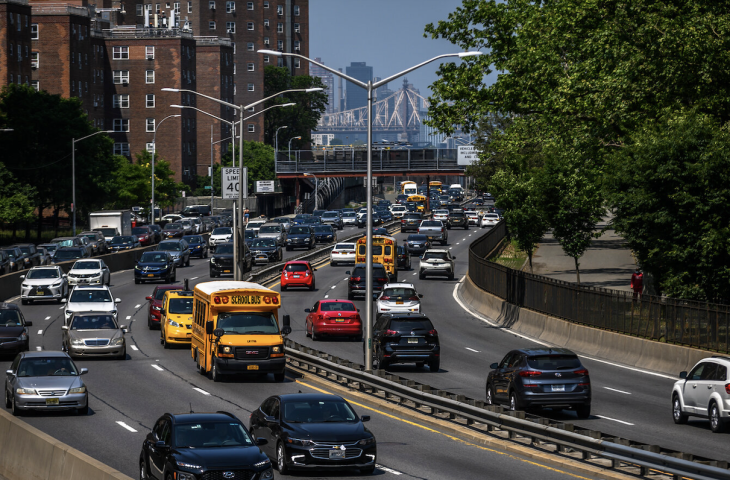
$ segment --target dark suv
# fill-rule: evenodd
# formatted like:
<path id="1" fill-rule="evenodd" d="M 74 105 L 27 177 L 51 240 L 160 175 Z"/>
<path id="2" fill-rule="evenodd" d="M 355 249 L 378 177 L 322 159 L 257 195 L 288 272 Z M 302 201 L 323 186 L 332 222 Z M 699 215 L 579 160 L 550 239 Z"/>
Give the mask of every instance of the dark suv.
<path id="1" fill-rule="evenodd" d="M 440 345 L 437 331 L 428 317 L 420 313 L 387 313 L 380 316 L 376 322 L 373 331 L 373 347 L 374 361 L 378 369 L 383 369 L 394 363 L 415 363 L 419 368 L 427 363 L 431 372 L 438 372 L 440 367 Z"/>
<path id="2" fill-rule="evenodd" d="M 422 214 L 413 212 L 409 212 L 404 214 L 401 218 L 401 232 L 413 231 L 417 232 L 421 223 L 423 219 Z"/>
<path id="3" fill-rule="evenodd" d="M 215 253 L 210 256 L 209 273 L 211 278 L 219 277 L 222 275 L 234 275 L 234 265 L 233 261 L 234 245 L 232 242 L 217 244 Z M 247 272 L 251 271 L 253 263 L 251 251 L 248 246 L 244 244 L 243 272 Z"/>
<path id="4" fill-rule="evenodd" d="M 366 264 L 360 263 L 355 265 L 354 269 L 345 273 L 351 276 L 348 281 L 348 299 L 353 300 L 356 295 L 365 295 L 367 283 L 366 272 Z M 385 284 L 389 282 L 389 276 L 382 264 L 378 263 L 373 263 L 373 294 L 381 292 Z"/>
<path id="5" fill-rule="evenodd" d="M 449 224 L 451 228 L 457 227 L 461 227 L 467 230 L 469 229 L 468 218 L 463 209 L 453 209 L 449 215 Z"/>
<path id="6" fill-rule="evenodd" d="M 41 253 L 37 249 L 35 245 L 27 243 L 28 244 L 18 244 L 14 245 L 22 251 L 23 256 L 22 260 L 24 264 L 24 268 L 28 269 L 41 264 Z"/>
<path id="7" fill-rule="evenodd" d="M 530 407 L 572 408 L 576 411 L 578 418 L 589 418 L 591 408 L 591 388 L 588 370 L 584 367 L 576 354 L 569 350 L 561 348 L 530 348 L 510 351 L 501 362 L 491 364 L 486 384 L 486 404 L 507 404 L 511 410 L 523 410 Z"/>
<path id="8" fill-rule="evenodd" d="M 16 304 L 6 303 L 0 303 L 0 355 L 13 354 L 29 350 L 29 332 L 27 327 L 33 326 L 31 321 L 26 321 L 20 309 Z"/>

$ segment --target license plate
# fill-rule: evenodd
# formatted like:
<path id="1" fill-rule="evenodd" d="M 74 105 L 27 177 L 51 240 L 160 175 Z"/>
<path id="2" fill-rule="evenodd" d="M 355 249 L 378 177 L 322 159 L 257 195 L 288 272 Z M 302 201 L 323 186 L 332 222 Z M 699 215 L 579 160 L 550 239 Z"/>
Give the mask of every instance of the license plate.
<path id="1" fill-rule="evenodd" d="M 55 405 L 59 405 L 59 399 L 57 398 L 50 398 L 46 399 L 46 405 L 49 406 Z"/>
<path id="2" fill-rule="evenodd" d="M 338 319 L 340 318 L 336 319 L 336 322 L 343 322 L 346 320 L 342 319 Z"/>
<path id="3" fill-rule="evenodd" d="M 293 278 L 297 279 L 301 277 L 299 275 L 295 275 L 294 274 Z"/>
<path id="4" fill-rule="evenodd" d="M 565 385 L 552 385 L 552 391 L 555 392 L 564 392 L 565 390 Z"/>
<path id="5" fill-rule="evenodd" d="M 418 338 L 408 338 L 408 342 L 409 344 L 412 343 L 418 343 Z"/>
<path id="6" fill-rule="evenodd" d="M 405 303 L 402 301 L 396 301 L 396 305 L 402 305 Z"/>
<path id="7" fill-rule="evenodd" d="M 249 370 L 259 370 L 259 366 L 257 365 L 248 365 L 247 368 Z"/>
<path id="8" fill-rule="evenodd" d="M 345 450 L 335 449 L 329 451 L 329 458 L 332 459 L 345 459 Z"/>
<path id="9" fill-rule="evenodd" d="M 154 277 L 154 274 L 147 274 L 148 277 Z"/>
<path id="10" fill-rule="evenodd" d="M 40 296 L 41 296 L 45 295 L 44 290 L 40 289 L 39 289 L 35 291 L 35 295 Z"/>
<path id="11" fill-rule="evenodd" d="M 430 239 L 428 240 L 432 240 L 436 237 L 430 236 L 426 238 Z"/>
<path id="12" fill-rule="evenodd" d="M 232 271 L 230 270 L 224 270 L 224 273 L 229 273 Z"/>

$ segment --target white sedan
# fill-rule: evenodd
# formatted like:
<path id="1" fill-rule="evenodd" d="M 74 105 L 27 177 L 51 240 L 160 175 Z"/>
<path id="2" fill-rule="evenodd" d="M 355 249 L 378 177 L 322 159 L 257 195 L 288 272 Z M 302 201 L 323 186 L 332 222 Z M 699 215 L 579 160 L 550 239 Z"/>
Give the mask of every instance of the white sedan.
<path id="1" fill-rule="evenodd" d="M 434 210 L 433 215 L 433 219 L 435 220 L 439 220 L 445 223 L 448 221 L 449 214 L 449 210 L 445 209 L 441 209 L 443 210 Z"/>
<path id="2" fill-rule="evenodd" d="M 422 294 L 418 294 L 413 284 L 403 283 L 389 283 L 384 286 L 382 291 L 376 301 L 377 314 L 390 313 L 420 313 L 421 309 L 421 302 Z"/>
<path id="3" fill-rule="evenodd" d="M 471 210 L 469 211 L 465 211 L 465 213 L 467 217 L 469 225 L 473 225 L 478 226 L 480 225 L 480 219 L 479 214 L 475 211 Z"/>
<path id="4" fill-rule="evenodd" d="M 499 214 L 493 213 L 485 213 L 482 218 L 480 227 L 481 226 L 482 228 L 487 227 L 494 227 L 500 220 Z"/>
<path id="5" fill-rule="evenodd" d="M 75 262 L 68 274 L 68 282 L 71 286 L 96 284 L 109 285 L 110 281 L 110 270 L 103 260 L 97 259 L 83 259 Z"/>
<path id="6" fill-rule="evenodd" d="M 356 245 L 353 243 L 337 243 L 333 249 L 330 255 L 331 259 L 330 263 L 332 267 L 342 263 L 356 263 Z"/>

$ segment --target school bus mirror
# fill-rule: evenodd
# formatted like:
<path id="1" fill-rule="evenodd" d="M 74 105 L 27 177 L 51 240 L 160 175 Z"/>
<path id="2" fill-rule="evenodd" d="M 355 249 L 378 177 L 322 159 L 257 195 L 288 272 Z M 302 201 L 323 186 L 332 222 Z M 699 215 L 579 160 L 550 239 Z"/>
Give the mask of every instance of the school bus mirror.
<path id="1" fill-rule="evenodd" d="M 206 323 L 205 330 L 207 335 L 209 335 L 213 334 L 214 328 L 214 322 L 212 321 L 207 321 Z"/>
<path id="2" fill-rule="evenodd" d="M 285 327 L 289 327 L 291 322 L 290 317 L 290 315 L 283 315 L 282 321 L 282 325 Z"/>
<path id="3" fill-rule="evenodd" d="M 215 328 L 217 329 L 213 330 L 213 335 L 218 339 L 223 336 L 225 332 L 224 329 L 220 328 Z"/>

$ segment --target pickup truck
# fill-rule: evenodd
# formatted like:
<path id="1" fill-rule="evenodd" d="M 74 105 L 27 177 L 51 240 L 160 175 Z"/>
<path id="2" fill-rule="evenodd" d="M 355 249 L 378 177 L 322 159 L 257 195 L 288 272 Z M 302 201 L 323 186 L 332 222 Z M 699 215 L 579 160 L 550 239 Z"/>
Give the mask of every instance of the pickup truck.
<path id="1" fill-rule="evenodd" d="M 446 245 L 448 240 L 448 232 L 443 222 L 438 220 L 423 220 L 418 229 L 418 233 L 427 236 L 429 241 L 440 241 L 441 245 Z"/>

